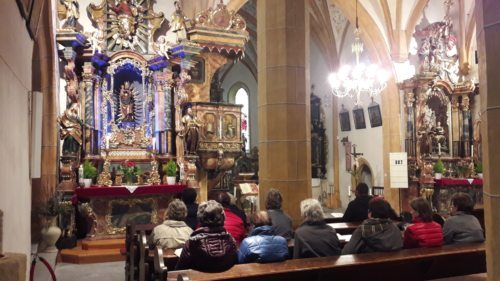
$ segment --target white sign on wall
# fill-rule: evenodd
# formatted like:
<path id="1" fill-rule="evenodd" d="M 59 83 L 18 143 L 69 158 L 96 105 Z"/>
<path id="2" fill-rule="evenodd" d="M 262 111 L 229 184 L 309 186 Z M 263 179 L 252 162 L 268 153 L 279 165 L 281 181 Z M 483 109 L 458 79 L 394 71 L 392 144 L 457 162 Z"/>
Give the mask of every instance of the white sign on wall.
<path id="1" fill-rule="evenodd" d="M 396 153 L 390 153 L 390 188 L 408 188 L 408 171 L 407 164 L 408 166 L 407 157 L 407 152 L 398 152 Z"/>

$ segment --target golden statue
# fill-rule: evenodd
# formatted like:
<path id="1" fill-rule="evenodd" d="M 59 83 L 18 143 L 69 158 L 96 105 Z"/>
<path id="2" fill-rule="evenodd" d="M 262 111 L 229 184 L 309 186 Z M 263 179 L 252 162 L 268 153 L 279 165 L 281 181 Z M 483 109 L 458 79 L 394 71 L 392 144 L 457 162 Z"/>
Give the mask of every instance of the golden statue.
<path id="1" fill-rule="evenodd" d="M 77 20 L 79 19 L 80 12 L 79 14 L 79 4 L 77 0 L 60 0 L 60 4 L 64 6 L 65 12 L 65 21 L 62 27 L 64 29 L 75 29 L 77 24 Z"/>
<path id="2" fill-rule="evenodd" d="M 180 4 L 179 1 L 175 1 L 174 4 L 175 8 L 175 12 L 172 14 L 170 24 L 171 22 L 172 30 L 176 35 L 177 41 L 178 43 L 183 41 L 187 39 L 186 25 L 186 21 L 188 21 L 188 20 L 184 15 Z"/>
<path id="3" fill-rule="evenodd" d="M 131 122 L 135 121 L 134 108 L 134 100 L 133 89 L 130 83 L 131 82 L 126 81 L 121 87 L 120 94 L 119 93 L 120 103 L 120 109 L 121 117 L 120 121 L 125 122 Z"/>
<path id="4" fill-rule="evenodd" d="M 199 133 L 199 128 L 201 124 L 193 114 L 192 110 L 189 106 L 186 111 L 186 114 L 182 118 L 182 122 L 184 127 L 184 131 L 185 149 L 188 154 L 195 154 L 197 150 L 198 145 Z"/>
<path id="5" fill-rule="evenodd" d="M 63 153 L 73 154 L 77 154 L 82 143 L 82 122 L 80 118 L 79 109 L 79 103 L 72 103 L 64 112 L 62 116 L 58 117 L 58 122 L 61 127 L 61 132 L 60 137 L 63 142 Z"/>

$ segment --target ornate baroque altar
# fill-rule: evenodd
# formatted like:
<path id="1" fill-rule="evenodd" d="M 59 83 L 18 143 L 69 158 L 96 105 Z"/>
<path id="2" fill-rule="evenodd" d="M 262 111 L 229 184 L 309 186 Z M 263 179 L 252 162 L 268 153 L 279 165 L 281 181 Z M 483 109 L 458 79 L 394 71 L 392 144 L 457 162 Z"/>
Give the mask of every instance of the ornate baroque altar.
<path id="1" fill-rule="evenodd" d="M 77 13 L 66 13 L 69 6 L 59 5 L 61 28 L 57 30 L 56 40 L 63 48 L 59 55 L 64 65 L 63 73 L 67 104 L 65 111 L 59 118 L 61 145 L 59 190 L 73 193 L 81 176 L 76 172 L 84 160 L 89 160 L 99 169 L 98 186 L 121 185 L 123 163 L 133 162 L 139 168 L 135 170 L 136 184 L 158 185 L 163 174 L 161 167 L 169 160 L 174 160 L 178 167 L 177 181 L 199 189 L 202 200 L 206 198 L 208 181 L 219 178 L 219 174 L 231 169 L 241 152 L 241 106 L 230 104 L 210 103 L 210 87 L 213 75 L 223 64 L 241 58 L 248 35 L 245 22 L 242 17 L 226 8 L 222 1 L 214 7 L 201 12 L 192 19 L 185 17 L 179 2 L 175 2 L 175 11 L 168 22 L 163 13 L 154 10 L 155 0 L 102 0 L 85 8 L 93 25 L 92 31 L 84 31 L 78 21 L 78 4 L 71 6 Z M 159 30 L 172 30 L 176 40 L 169 41 L 167 33 L 161 34 Z M 77 0 L 67 0 L 76 4 Z"/>

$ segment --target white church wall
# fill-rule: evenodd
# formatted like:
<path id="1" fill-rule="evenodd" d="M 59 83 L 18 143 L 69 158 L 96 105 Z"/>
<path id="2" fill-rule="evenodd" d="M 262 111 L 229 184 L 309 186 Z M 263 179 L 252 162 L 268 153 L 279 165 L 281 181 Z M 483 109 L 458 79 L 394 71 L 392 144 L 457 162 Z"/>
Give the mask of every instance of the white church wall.
<path id="1" fill-rule="evenodd" d="M 339 127 L 339 134 L 337 139 L 340 140 L 347 136 L 351 143 L 356 145 L 356 152 L 364 153 L 361 157 L 367 160 L 372 170 L 373 186 L 384 186 L 383 155 L 383 147 L 382 126 L 373 128 L 372 129 L 367 110 L 368 106 L 372 100 L 366 95 L 361 97 L 361 105 L 363 109 L 366 127 L 365 129 L 355 129 L 352 110 L 354 106 L 354 101 L 347 97 L 339 99 L 338 110 L 340 112 L 342 104 L 349 113 L 351 131 L 340 131 L 340 123 L 337 123 Z M 339 153 L 339 168 L 340 196 L 343 208 L 346 208 L 349 201 L 348 190 L 351 185 L 351 177 L 350 173 L 346 171 L 346 160 L 344 147 L 340 141 L 336 141 L 334 145 L 338 145 Z M 343 49 L 340 55 L 340 64 L 355 64 L 355 58 L 351 51 L 350 46 L 354 38 L 352 24 L 347 31 Z M 361 57 L 360 61 L 366 64 L 370 64 L 366 49 Z M 378 96 L 373 99 L 379 105 L 382 112 L 382 108 L 380 96 Z M 339 118 L 335 118 L 335 122 L 339 122 Z M 351 200 L 354 199 L 354 195 L 352 195 Z M 384 125 L 384 120 L 381 121 Z M 381 94 L 385 94 L 383 91 Z M 353 190 L 355 187 L 351 187 Z"/>
<path id="2" fill-rule="evenodd" d="M 328 75 L 331 71 L 326 63 L 325 57 L 322 55 L 320 50 L 314 40 L 310 40 L 310 83 L 316 87 L 312 92 L 317 96 L 321 98 L 323 111 L 325 115 L 325 121 L 326 135 L 328 142 L 327 163 L 326 168 L 327 174 L 326 179 L 328 186 L 328 192 L 333 192 L 333 185 L 334 184 L 333 161 L 335 155 L 333 155 L 333 145 L 338 142 L 335 136 L 333 136 L 333 122 L 336 122 L 337 118 L 336 116 L 332 116 L 333 109 L 332 104 L 333 98 L 332 98 L 327 80 Z M 318 180 L 313 180 L 312 188 L 313 186 L 312 194 L 314 199 L 319 197 L 321 191 L 320 188 L 321 182 Z"/>
<path id="3" fill-rule="evenodd" d="M 258 92 L 257 82 L 253 76 L 249 69 L 240 62 L 237 62 L 231 69 L 228 73 L 224 80 L 222 84 L 222 88 L 224 89 L 224 100 L 227 101 L 228 99 L 228 93 L 232 86 L 236 83 L 240 82 L 247 86 L 249 91 L 249 117 L 248 122 L 250 130 L 250 148 L 258 145 L 258 115 L 257 100 Z"/>
<path id="4" fill-rule="evenodd" d="M 5 24 L 0 25 L 0 37 L 3 41 L 0 45 L 0 135 L 1 142 L 0 151 L 0 178 L 2 182 L 0 186 L 0 209 L 4 212 L 3 221 L 3 252 L 11 252 L 24 253 L 29 259 L 31 241 L 30 228 L 31 196 L 29 146 L 29 104 L 28 93 L 31 89 L 31 76 L 33 43 L 27 31 L 25 22 L 21 16 L 16 1 L 5 1 L 0 12 L 0 17 Z"/>

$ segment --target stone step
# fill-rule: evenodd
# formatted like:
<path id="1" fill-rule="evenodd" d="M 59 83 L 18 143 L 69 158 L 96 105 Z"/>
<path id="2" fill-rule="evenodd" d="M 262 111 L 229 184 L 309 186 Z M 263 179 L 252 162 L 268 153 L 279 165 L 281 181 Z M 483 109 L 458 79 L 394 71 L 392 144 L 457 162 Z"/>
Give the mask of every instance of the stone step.
<path id="1" fill-rule="evenodd" d="M 96 239 L 98 240 L 85 239 L 81 241 L 81 245 L 83 250 L 87 250 L 108 249 L 120 249 L 125 247 L 125 240 L 126 239 L 123 238 L 119 239 Z"/>
<path id="2" fill-rule="evenodd" d="M 67 249 L 61 250 L 60 254 L 60 258 L 62 262 L 69 263 L 81 264 L 96 263 L 108 262 L 119 261 L 124 261 L 126 257 L 120 253 L 120 249 L 106 249 L 84 250 L 78 247 L 73 249 Z"/>

